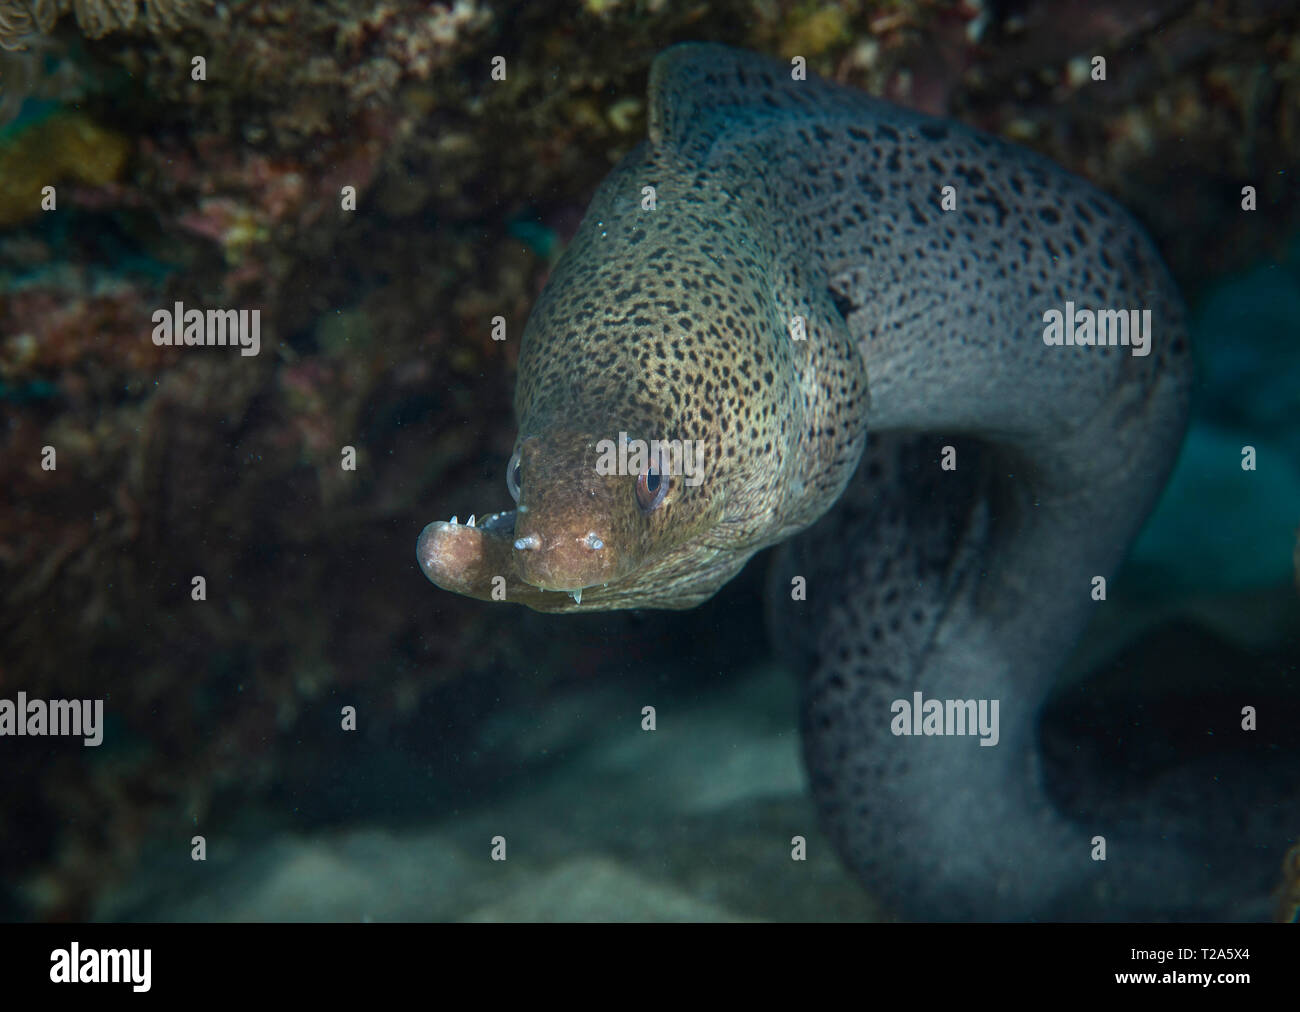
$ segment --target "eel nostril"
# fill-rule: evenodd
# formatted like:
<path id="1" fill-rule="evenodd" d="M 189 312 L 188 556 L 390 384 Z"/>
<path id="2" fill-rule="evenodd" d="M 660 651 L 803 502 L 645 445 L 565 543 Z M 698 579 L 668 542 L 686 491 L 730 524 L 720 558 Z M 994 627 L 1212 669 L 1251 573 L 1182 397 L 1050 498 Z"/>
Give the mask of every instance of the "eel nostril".
<path id="1" fill-rule="evenodd" d="M 585 543 L 587 547 L 593 550 L 601 550 L 604 546 L 603 540 L 594 532 L 589 532 L 585 539 Z"/>
<path id="2" fill-rule="evenodd" d="M 531 535 L 516 539 L 514 543 L 514 548 L 521 551 L 539 548 L 541 544 L 540 539 L 535 535 Z"/>

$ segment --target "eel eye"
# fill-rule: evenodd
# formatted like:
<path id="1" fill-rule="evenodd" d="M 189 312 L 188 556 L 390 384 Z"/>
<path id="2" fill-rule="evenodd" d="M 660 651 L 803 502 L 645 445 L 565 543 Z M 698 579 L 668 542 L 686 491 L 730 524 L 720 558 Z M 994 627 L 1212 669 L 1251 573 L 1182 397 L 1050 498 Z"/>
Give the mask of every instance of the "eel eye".
<path id="1" fill-rule="evenodd" d="M 521 472 L 520 453 L 516 452 L 512 457 L 507 468 L 506 482 L 509 493 L 515 502 L 519 503 L 521 491 Z"/>
<path id="2" fill-rule="evenodd" d="M 650 464 L 638 477 L 636 489 L 636 495 L 639 506 L 643 512 L 648 513 L 652 512 L 660 506 L 664 500 L 670 483 L 667 477 L 661 473 L 658 465 Z"/>

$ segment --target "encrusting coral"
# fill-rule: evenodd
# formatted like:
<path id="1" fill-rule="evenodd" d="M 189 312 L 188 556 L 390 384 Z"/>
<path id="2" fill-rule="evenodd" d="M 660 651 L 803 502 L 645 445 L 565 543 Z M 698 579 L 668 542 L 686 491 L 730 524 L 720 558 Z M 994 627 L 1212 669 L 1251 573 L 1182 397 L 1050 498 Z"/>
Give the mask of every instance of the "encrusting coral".
<path id="1" fill-rule="evenodd" d="M 0 147 L 0 228 L 37 216 L 41 209 L 43 189 L 48 185 L 70 180 L 92 186 L 102 186 L 119 178 L 129 152 L 128 142 L 120 135 L 97 125 L 81 112 L 61 111 L 27 127 Z"/>

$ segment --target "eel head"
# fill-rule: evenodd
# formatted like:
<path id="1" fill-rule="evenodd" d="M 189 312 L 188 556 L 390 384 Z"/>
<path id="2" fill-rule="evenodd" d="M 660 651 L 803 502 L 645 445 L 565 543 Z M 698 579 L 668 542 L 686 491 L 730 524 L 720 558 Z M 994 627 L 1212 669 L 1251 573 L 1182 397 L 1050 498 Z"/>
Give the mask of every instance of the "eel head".
<path id="1" fill-rule="evenodd" d="M 599 433 L 559 425 L 521 434 L 507 469 L 507 488 L 518 504 L 514 510 L 426 525 L 417 542 L 417 559 L 426 576 L 440 588 L 483 600 L 514 601 L 542 611 L 586 611 L 636 607 L 689 608 L 708 598 L 741 568 L 753 551 L 733 542 L 743 526 L 728 522 L 726 482 L 703 479 L 705 447 L 687 450 L 687 467 L 679 466 L 669 452 L 649 453 L 653 440 L 627 436 L 626 431 Z"/>

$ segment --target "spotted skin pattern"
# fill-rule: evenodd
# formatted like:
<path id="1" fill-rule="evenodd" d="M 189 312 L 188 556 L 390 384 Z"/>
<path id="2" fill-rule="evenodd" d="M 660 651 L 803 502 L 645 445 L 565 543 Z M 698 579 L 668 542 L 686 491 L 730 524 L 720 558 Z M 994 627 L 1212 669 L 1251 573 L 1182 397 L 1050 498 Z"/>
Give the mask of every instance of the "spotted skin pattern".
<path id="1" fill-rule="evenodd" d="M 472 526 L 432 522 L 416 549 L 426 576 L 446 590 L 553 611 L 692 607 L 711 596 L 759 550 L 779 543 L 767 617 L 805 674 L 803 724 L 809 779 L 833 841 L 864 882 L 902 915 L 929 919 L 1124 915 L 1119 897 L 1160 868 L 1170 910 L 1196 898 L 1196 863 L 1137 840 L 1105 864 L 1090 860 L 1093 830 L 1059 814 L 1043 790 L 1036 724 L 1055 671 L 1094 609 L 1092 579 L 1111 576 L 1166 480 L 1184 431 L 1191 370 L 1181 301 L 1151 241 L 1113 200 L 1041 157 L 956 123 L 922 116 L 813 78 L 793 81 L 788 65 L 720 46 L 688 43 L 659 55 L 650 74 L 649 138 L 607 177 L 533 311 L 523 337 L 516 394 L 519 507 Z M 704 481 L 694 488 L 673 475 L 663 505 L 647 513 L 637 500 L 637 476 L 597 474 L 598 447 L 618 438 L 694 440 L 704 448 Z M 1000 743 L 981 748 L 973 737 L 901 737 L 890 734 L 891 702 L 920 690 L 927 697 L 1000 700 Z M 1056 347 L 1043 343 L 1043 313 L 1071 301 L 1089 309 L 1151 309 L 1150 355 L 1122 347 Z M 942 187 L 954 186 L 956 210 L 941 208 Z M 939 466 L 945 445 L 956 450 L 956 470 Z M 807 581 L 806 601 L 789 592 L 794 575 Z"/>

